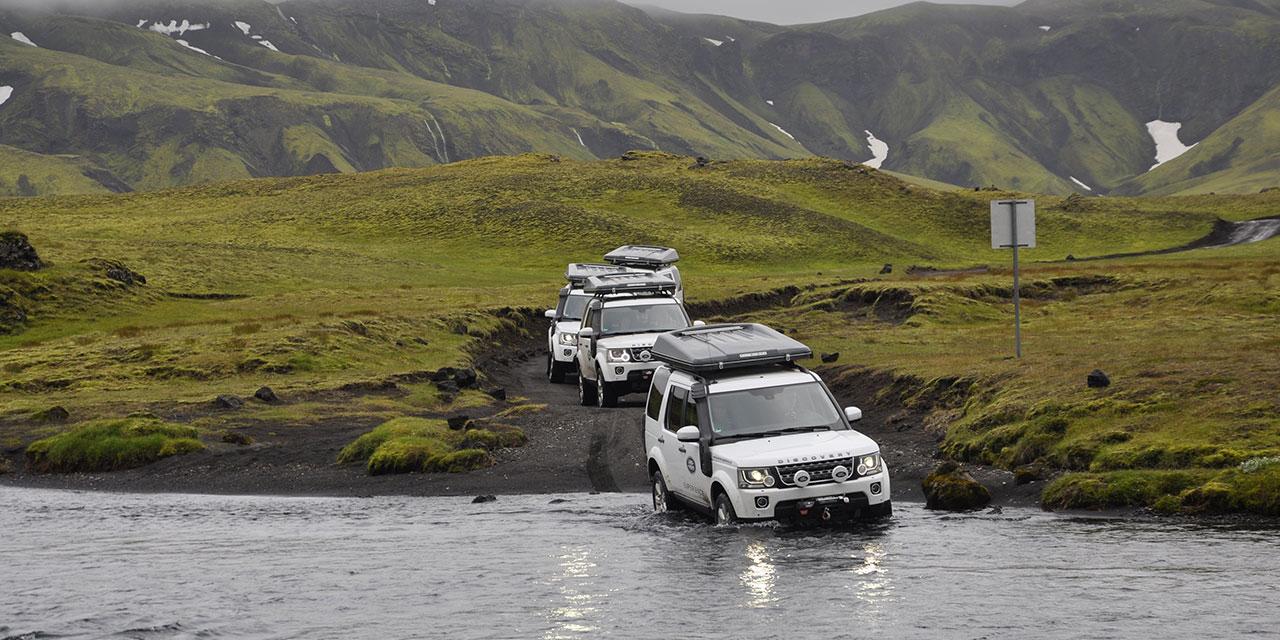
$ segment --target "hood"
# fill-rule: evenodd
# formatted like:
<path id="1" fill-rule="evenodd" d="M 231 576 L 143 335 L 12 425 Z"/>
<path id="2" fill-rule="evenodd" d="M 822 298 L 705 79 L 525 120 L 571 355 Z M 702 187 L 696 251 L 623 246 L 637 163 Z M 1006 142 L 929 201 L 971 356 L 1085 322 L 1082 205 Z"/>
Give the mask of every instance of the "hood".
<path id="1" fill-rule="evenodd" d="M 580 327 L 580 321 L 557 321 L 555 326 L 557 333 L 577 334 Z"/>
<path id="2" fill-rule="evenodd" d="M 601 338 L 598 342 L 598 347 L 604 349 L 643 348 L 652 348 L 657 338 L 662 333 L 649 333 L 647 334 L 638 334 Z"/>
<path id="3" fill-rule="evenodd" d="M 739 441 L 713 446 L 712 456 L 736 467 L 766 467 L 799 462 L 839 458 L 844 458 L 876 452 L 880 448 L 874 441 L 860 432 L 849 430 L 806 433 Z"/>

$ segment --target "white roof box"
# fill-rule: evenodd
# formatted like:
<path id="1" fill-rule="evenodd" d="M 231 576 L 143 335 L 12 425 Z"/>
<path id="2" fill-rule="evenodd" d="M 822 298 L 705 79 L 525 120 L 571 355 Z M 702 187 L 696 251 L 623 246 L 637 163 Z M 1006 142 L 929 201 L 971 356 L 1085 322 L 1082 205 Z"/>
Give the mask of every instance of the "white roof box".
<path id="1" fill-rule="evenodd" d="M 666 247 L 641 245 L 626 245 L 618 248 L 606 254 L 603 259 L 608 263 L 621 266 L 651 269 L 657 269 L 669 266 L 679 261 L 679 255 L 675 249 Z"/>
<path id="2" fill-rule="evenodd" d="M 675 369 L 701 374 L 730 369 L 789 363 L 813 356 L 809 347 L 762 324 L 739 323 L 709 325 L 674 331 L 660 335 L 651 351 L 654 358 L 667 363 Z"/>
<path id="3" fill-rule="evenodd" d="M 588 277 L 582 289 L 587 293 L 598 295 L 625 294 L 673 295 L 677 288 L 676 283 L 665 277 L 646 272 L 629 272 Z"/>
<path id="4" fill-rule="evenodd" d="M 566 279 L 573 285 L 577 287 L 582 286 L 591 276 L 625 273 L 629 271 L 627 267 L 610 264 L 576 263 L 572 263 L 567 266 L 565 274 Z"/>

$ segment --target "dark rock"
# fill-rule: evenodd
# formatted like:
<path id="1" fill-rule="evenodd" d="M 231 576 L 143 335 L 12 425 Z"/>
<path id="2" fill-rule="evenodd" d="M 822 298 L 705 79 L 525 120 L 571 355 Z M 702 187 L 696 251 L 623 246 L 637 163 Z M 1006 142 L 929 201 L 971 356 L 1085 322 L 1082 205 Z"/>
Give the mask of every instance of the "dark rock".
<path id="1" fill-rule="evenodd" d="M 487 393 L 493 398 L 500 401 L 505 401 L 507 398 L 507 393 L 505 388 L 495 388 L 487 390 Z"/>
<path id="2" fill-rule="evenodd" d="M 455 375 L 457 370 L 451 367 L 444 367 L 432 373 L 430 379 L 435 382 L 440 382 L 450 380 L 452 380 Z"/>
<path id="3" fill-rule="evenodd" d="M 35 271 L 45 266 L 25 234 L 15 231 L 0 232 L 0 269 L 12 269 L 24 271 Z"/>
<path id="4" fill-rule="evenodd" d="M 254 394 L 254 398 L 265 403 L 275 403 L 280 402 L 280 398 L 278 396 L 270 387 L 265 386 L 258 389 Z"/>
<path id="5" fill-rule="evenodd" d="M 459 335 L 468 335 L 469 331 L 469 327 L 464 323 L 457 323 L 451 327 L 452 333 Z"/>
<path id="6" fill-rule="evenodd" d="M 550 500 L 548 504 L 561 504 L 569 502 L 567 499 L 560 498 L 556 498 L 551 500 Z"/>
<path id="7" fill-rule="evenodd" d="M 490 494 L 488 495 L 483 495 L 477 496 L 472 500 L 472 504 L 479 504 L 483 503 L 496 502 L 497 498 L 495 495 Z"/>
<path id="8" fill-rule="evenodd" d="M 879 273 L 883 275 L 886 274 L 891 274 L 893 270 L 892 264 L 885 264 Z"/>
<path id="9" fill-rule="evenodd" d="M 247 446 L 254 443 L 254 439 L 247 434 L 236 431 L 225 431 L 221 437 L 221 441 L 225 443 L 238 445 L 239 446 Z"/>
<path id="10" fill-rule="evenodd" d="M 695 163 L 688 168 L 693 169 L 697 169 L 704 168 L 710 165 L 710 161 L 708 158 L 699 156 L 695 159 Z"/>
<path id="11" fill-rule="evenodd" d="M 978 482 L 966 471 L 953 461 L 946 461 L 937 466 L 922 482 L 925 495 L 927 509 L 953 511 L 966 511 L 982 508 L 990 502 L 991 497 L 988 489 Z"/>
<path id="12" fill-rule="evenodd" d="M 85 261 L 86 264 L 103 274 L 107 278 L 127 286 L 144 285 L 148 281 L 144 276 L 134 271 L 119 261 L 97 258 L 93 258 Z"/>
<path id="13" fill-rule="evenodd" d="M 465 368 L 457 371 L 453 377 L 453 380 L 460 389 L 470 388 L 476 385 L 478 378 L 477 372 L 473 369 L 469 368 Z"/>
<path id="14" fill-rule="evenodd" d="M 996 505 L 990 508 L 987 513 L 991 515 L 997 515 L 1002 514 L 1002 506 Z"/>
<path id="15" fill-rule="evenodd" d="M 471 420 L 469 416 L 465 415 L 456 416 L 447 418 L 447 423 L 450 430 L 464 430 Z"/>
<path id="16" fill-rule="evenodd" d="M 1077 258 L 1072 254 L 1068 254 L 1066 257 L 1066 261 L 1072 262 L 1077 261 Z"/>
<path id="17" fill-rule="evenodd" d="M 1096 369 L 1087 375 L 1087 386 L 1090 388 L 1104 388 L 1110 386 L 1111 382 L 1109 376 L 1099 369 Z"/>
<path id="18" fill-rule="evenodd" d="M 449 380 L 439 381 L 434 383 L 439 391 L 443 394 L 453 395 L 459 393 L 460 389 L 456 382 Z"/>
<path id="19" fill-rule="evenodd" d="M 820 358 L 822 363 L 829 364 L 834 363 L 838 361 L 840 357 L 840 352 L 835 352 L 833 353 L 823 353 Z"/>
<path id="20" fill-rule="evenodd" d="M 66 422 L 70 417 L 68 410 L 61 406 L 55 406 L 36 412 L 32 417 L 35 421 L 49 423 L 59 423 Z"/>
<path id="21" fill-rule="evenodd" d="M 227 410 L 234 410 L 241 409 L 245 402 L 239 397 L 232 395 L 219 395 L 212 401 L 215 408 Z"/>

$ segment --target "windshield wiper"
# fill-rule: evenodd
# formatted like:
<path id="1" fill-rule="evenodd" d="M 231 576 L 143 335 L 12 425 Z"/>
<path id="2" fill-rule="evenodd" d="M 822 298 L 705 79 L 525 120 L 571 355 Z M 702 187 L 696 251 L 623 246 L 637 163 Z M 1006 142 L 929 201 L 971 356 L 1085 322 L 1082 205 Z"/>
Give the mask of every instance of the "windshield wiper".
<path id="1" fill-rule="evenodd" d="M 822 431 L 829 431 L 833 429 L 830 425 L 819 425 L 817 426 L 812 426 L 794 427 L 758 432 L 731 434 L 719 437 L 718 440 L 746 438 L 757 438 L 778 436 L 799 433 Z"/>

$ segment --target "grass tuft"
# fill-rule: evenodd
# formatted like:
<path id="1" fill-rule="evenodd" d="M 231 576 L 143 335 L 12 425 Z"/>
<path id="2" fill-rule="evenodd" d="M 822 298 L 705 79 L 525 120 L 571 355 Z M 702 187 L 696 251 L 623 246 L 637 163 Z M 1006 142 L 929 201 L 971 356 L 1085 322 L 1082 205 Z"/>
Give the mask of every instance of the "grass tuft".
<path id="1" fill-rule="evenodd" d="M 34 472 L 45 473 L 95 472 L 121 470 L 143 466 L 164 458 L 202 450 L 205 446 L 200 442 L 195 428 L 150 418 L 125 418 L 89 422 L 62 433 L 33 442 L 26 450 L 27 463 Z"/>

